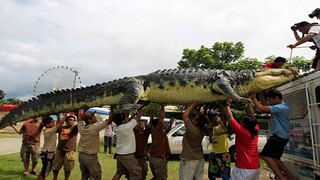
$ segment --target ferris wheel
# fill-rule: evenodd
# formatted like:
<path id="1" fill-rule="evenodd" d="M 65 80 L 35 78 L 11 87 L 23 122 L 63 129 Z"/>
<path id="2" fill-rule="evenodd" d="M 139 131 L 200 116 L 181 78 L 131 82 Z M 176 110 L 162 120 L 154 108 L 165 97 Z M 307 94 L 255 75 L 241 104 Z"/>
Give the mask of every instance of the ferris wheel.
<path id="1" fill-rule="evenodd" d="M 47 70 L 39 76 L 34 86 L 33 93 L 34 97 L 40 94 L 47 93 L 55 90 L 68 89 L 72 89 L 77 88 L 82 86 L 79 74 L 80 73 L 80 69 L 79 68 L 64 66 L 57 66 Z"/>

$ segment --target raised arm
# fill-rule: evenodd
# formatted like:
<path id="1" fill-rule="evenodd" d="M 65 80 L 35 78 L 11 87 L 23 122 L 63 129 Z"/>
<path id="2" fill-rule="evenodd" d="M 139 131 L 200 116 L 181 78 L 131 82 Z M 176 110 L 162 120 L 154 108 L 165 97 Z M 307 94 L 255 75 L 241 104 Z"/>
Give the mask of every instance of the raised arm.
<path id="1" fill-rule="evenodd" d="M 262 105 L 267 106 L 268 105 L 266 100 L 264 96 L 264 93 L 258 93 L 259 99 Z M 251 99 L 253 99 L 252 97 Z M 255 93 L 254 92 L 254 94 L 255 94 Z"/>
<path id="2" fill-rule="evenodd" d="M 291 44 L 286 47 L 293 48 L 294 48 L 308 41 L 313 38 L 313 37 L 317 35 L 316 33 L 309 33 L 307 34 L 302 38 L 295 43 L 296 44 Z"/>
<path id="3" fill-rule="evenodd" d="M 293 30 L 294 36 L 297 41 L 301 40 L 301 39 L 304 35 L 303 33 L 302 37 L 299 36 L 297 30 Z"/>
<path id="4" fill-rule="evenodd" d="M 137 108 L 137 113 L 135 114 L 134 119 L 135 120 L 136 120 L 138 124 L 140 120 L 142 115 L 142 110 L 141 106 L 138 110 Z"/>
<path id="5" fill-rule="evenodd" d="M 270 113 L 271 111 L 270 112 L 270 107 L 265 105 L 260 104 L 257 99 L 255 93 L 253 93 L 252 98 L 257 109 L 258 109 L 264 112 Z"/>
<path id="6" fill-rule="evenodd" d="M 155 113 L 155 111 L 156 109 L 154 105 L 151 110 L 151 112 L 149 122 L 147 126 L 147 127 L 151 129 L 152 127 L 152 123 L 154 119 Z"/>
<path id="7" fill-rule="evenodd" d="M 160 110 L 159 117 L 159 121 L 160 121 L 164 122 L 165 114 L 164 106 L 162 103 Z"/>
<path id="8" fill-rule="evenodd" d="M 247 105 L 248 103 L 248 107 L 247 114 L 250 116 L 254 116 L 254 110 L 252 106 L 251 101 L 248 101 Z"/>
<path id="9" fill-rule="evenodd" d="M 168 127 L 165 129 L 166 133 L 169 133 L 171 131 L 173 123 L 174 123 L 175 119 L 174 117 L 171 117 L 170 120 Z"/>
<path id="10" fill-rule="evenodd" d="M 228 122 L 229 120 L 229 122 L 233 120 L 234 118 L 232 113 L 231 110 L 230 105 L 231 107 L 232 99 L 227 99 L 226 103 L 225 104 L 225 115 Z"/>
<path id="11" fill-rule="evenodd" d="M 110 106 L 109 116 L 107 121 L 107 125 L 111 124 L 112 122 L 113 115 L 113 111 L 115 106 L 113 105 Z"/>
<path id="12" fill-rule="evenodd" d="M 22 127 L 19 131 L 14 124 L 10 124 L 10 125 L 14 130 L 16 133 L 21 134 L 23 133 Z"/>
<path id="13" fill-rule="evenodd" d="M 59 129 L 64 123 L 66 119 L 67 113 L 64 113 L 64 115 L 62 119 L 60 119 L 60 115 L 58 114 L 56 115 L 57 117 L 56 129 Z"/>
<path id="14" fill-rule="evenodd" d="M 197 102 L 192 103 L 188 108 L 187 108 L 183 114 L 182 118 L 183 116 L 183 119 L 184 123 L 185 122 L 190 120 L 190 117 L 189 117 L 192 110 L 196 108 L 196 106 L 200 103 Z"/>

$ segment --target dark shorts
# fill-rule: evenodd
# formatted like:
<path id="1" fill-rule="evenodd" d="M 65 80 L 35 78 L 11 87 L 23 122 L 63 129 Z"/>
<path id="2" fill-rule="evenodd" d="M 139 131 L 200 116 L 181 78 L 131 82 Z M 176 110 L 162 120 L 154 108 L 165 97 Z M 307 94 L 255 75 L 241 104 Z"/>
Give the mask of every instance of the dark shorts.
<path id="1" fill-rule="evenodd" d="M 262 156 L 270 157 L 271 158 L 280 159 L 283 153 L 284 149 L 284 148 L 288 142 L 289 139 L 285 139 L 281 138 L 274 134 L 274 135 L 271 136 L 265 145 L 261 153 Z"/>
<path id="2" fill-rule="evenodd" d="M 142 173 L 141 176 L 142 174 L 141 180 L 146 180 L 147 175 L 148 171 L 148 162 L 147 157 L 136 157 L 137 160 L 139 164 L 142 169 Z"/>
<path id="3" fill-rule="evenodd" d="M 168 177 L 168 161 L 167 156 L 154 156 L 150 155 L 149 160 L 150 168 L 152 173 L 154 177 L 154 179 L 161 180 L 166 180 Z"/>
<path id="4" fill-rule="evenodd" d="M 128 154 L 124 155 L 115 154 L 115 158 L 117 159 L 117 170 L 116 174 L 122 176 L 120 175 L 125 175 L 130 177 L 130 180 L 139 180 L 141 179 L 141 175 L 142 169 L 139 164 L 133 153 L 132 154 Z"/>
<path id="5" fill-rule="evenodd" d="M 83 179 L 92 179 L 96 180 L 101 179 L 101 173 L 102 173 L 100 164 L 98 158 L 97 154 L 88 154 L 80 152 L 79 153 L 79 158 L 78 156 L 79 161 L 82 178 Z"/>
<path id="6" fill-rule="evenodd" d="M 43 165 L 40 173 L 41 177 L 45 178 L 46 177 L 47 177 L 50 172 L 51 171 L 54 158 L 54 152 L 41 152 L 40 156 L 42 160 L 42 165 Z"/>

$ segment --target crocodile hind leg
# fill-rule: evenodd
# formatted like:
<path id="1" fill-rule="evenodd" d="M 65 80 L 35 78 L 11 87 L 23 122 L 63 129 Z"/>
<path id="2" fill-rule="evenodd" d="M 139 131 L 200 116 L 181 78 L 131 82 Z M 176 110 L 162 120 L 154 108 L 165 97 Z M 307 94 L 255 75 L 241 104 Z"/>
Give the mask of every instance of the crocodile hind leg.
<path id="1" fill-rule="evenodd" d="M 125 92 L 123 92 L 124 94 L 121 98 L 119 103 L 119 107 L 122 113 L 123 112 L 127 112 L 134 111 L 140 108 L 141 106 L 142 105 L 138 104 L 137 103 L 143 95 L 144 93 L 143 83 L 141 80 L 134 78 L 129 79 L 124 85 Z"/>

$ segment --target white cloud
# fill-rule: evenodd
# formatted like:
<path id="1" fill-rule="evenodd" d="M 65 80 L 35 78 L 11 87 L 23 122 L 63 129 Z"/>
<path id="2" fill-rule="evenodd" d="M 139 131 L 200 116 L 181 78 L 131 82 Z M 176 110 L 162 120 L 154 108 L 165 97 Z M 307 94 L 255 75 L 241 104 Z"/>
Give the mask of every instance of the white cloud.
<path id="1" fill-rule="evenodd" d="M 89 1 L 68 0 L 52 1 L 20 0 L 2 0 L 0 4 L 0 57 L 1 61 L 0 70 L 0 88 L 7 94 L 6 98 L 13 97 L 26 99 L 31 97 L 34 84 L 39 76 L 47 69 L 60 65 L 80 68 L 82 81 L 88 85 L 124 77 L 145 74 L 159 69 L 170 68 L 175 68 L 182 55 L 183 48 L 191 48 L 198 49 L 202 45 L 209 47 L 216 42 L 230 41 L 235 42 L 242 41 L 245 46 L 245 56 L 262 60 L 270 55 L 289 57 L 291 52 L 286 46 L 295 41 L 290 28 L 292 24 L 304 20 L 314 22 L 306 16 L 314 9 L 317 1 L 313 0 L 306 2 L 285 0 L 281 1 L 272 0 L 262 1 L 244 0 L 240 1 L 184 0 L 173 1 L 165 0 L 160 1 L 140 0 L 131 1 L 127 0 Z M 293 55 L 311 58 L 315 52 L 307 49 L 294 49 Z"/>

